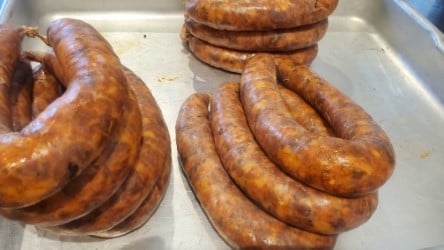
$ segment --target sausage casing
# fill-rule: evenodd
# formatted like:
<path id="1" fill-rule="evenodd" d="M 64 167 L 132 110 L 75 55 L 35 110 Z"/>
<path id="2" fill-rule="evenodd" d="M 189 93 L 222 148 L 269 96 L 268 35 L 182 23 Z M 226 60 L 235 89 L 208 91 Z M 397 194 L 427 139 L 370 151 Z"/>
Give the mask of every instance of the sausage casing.
<path id="1" fill-rule="evenodd" d="M 209 96 L 205 94 L 193 94 L 185 101 L 180 110 L 176 125 L 176 140 L 183 170 L 202 208 L 210 221 L 219 234 L 232 248 L 258 248 L 281 249 L 289 248 L 300 249 L 330 249 L 334 247 L 336 236 L 324 236 L 304 231 L 290 226 L 270 216 L 255 205 L 237 188 L 223 168 L 216 151 L 208 115 Z"/>
<path id="2" fill-rule="evenodd" d="M 185 11 L 195 21 L 220 30 L 243 30 L 241 31 L 280 29 L 297 27 L 303 25 L 315 23 L 324 19 L 332 13 L 338 4 L 338 0 L 300 0 L 296 1 L 288 0 L 273 1 L 263 0 L 258 0 L 252 1 L 248 0 L 226 1 L 204 0 L 190 0 L 186 2 Z"/>
<path id="3" fill-rule="evenodd" d="M 257 52 L 279 52 L 292 51 L 314 45 L 323 38 L 327 30 L 328 20 L 326 19 L 314 24 L 299 27 L 291 29 L 285 29 L 261 31 L 237 31 L 217 30 L 210 27 L 195 22 L 188 18 L 185 18 L 185 28 L 195 37 L 210 44 L 220 47 L 227 48 L 234 50 Z"/>
<path id="4" fill-rule="evenodd" d="M 216 148 L 225 169 L 239 187 L 253 200 L 268 212 L 286 223 L 305 230 L 323 234 L 336 234 L 359 226 L 369 218 L 377 207 L 377 195 L 373 194 L 353 199 L 333 196 L 304 185 L 288 176 L 270 161 L 257 143 L 248 126 L 239 96 L 239 83 L 226 83 L 221 86 L 212 99 L 211 104 L 211 122 Z"/>
<path id="5" fill-rule="evenodd" d="M 130 87 L 136 94 L 139 105 L 142 115 L 142 122 L 143 126 L 142 135 L 142 139 L 137 160 L 133 167 L 133 170 L 117 192 L 103 204 L 90 213 L 72 222 L 54 227 L 47 228 L 48 230 L 68 235 L 83 235 L 92 234 L 110 229 L 124 220 L 134 212 L 142 203 L 154 187 L 166 164 L 171 161 L 171 149 L 168 129 L 164 120 L 160 109 L 151 93 L 141 79 L 128 69 L 123 68 L 126 77 Z"/>
<path id="6" fill-rule="evenodd" d="M 266 55 L 258 55 L 250 60 L 242 76 L 241 85 L 241 99 L 247 115 L 249 124 L 258 142 L 270 158 L 288 174 L 308 185 L 335 195 L 350 197 L 357 196 L 373 192 L 385 182 L 392 173 L 394 165 L 394 152 L 389 140 L 384 132 L 362 108 L 329 84 L 312 74 L 308 67 L 288 66 L 280 65 L 279 71 L 282 82 L 301 96 L 320 113 L 331 126 L 338 137 L 322 137 L 310 135 L 302 126 L 293 120 L 276 86 L 276 67 L 272 58 Z"/>
<path id="7" fill-rule="evenodd" d="M 255 53 L 232 50 L 212 45 L 190 35 L 186 35 L 187 31 L 183 31 L 182 34 L 188 45 L 189 50 L 200 60 L 205 63 L 217 68 L 236 73 L 242 73 L 246 64 L 247 60 L 255 55 Z M 296 50 L 290 52 L 282 53 L 274 52 L 276 53 L 268 53 L 277 59 L 282 58 L 290 60 L 298 64 L 310 64 L 316 57 L 318 50 L 317 44 L 316 44 L 309 47 Z"/>

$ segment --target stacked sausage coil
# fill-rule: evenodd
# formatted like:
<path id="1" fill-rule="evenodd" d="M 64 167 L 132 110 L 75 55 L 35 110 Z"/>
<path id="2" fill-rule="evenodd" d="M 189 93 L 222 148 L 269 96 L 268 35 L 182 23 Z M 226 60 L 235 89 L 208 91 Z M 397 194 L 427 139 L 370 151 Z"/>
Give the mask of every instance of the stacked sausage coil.
<path id="1" fill-rule="evenodd" d="M 182 105 L 176 124 L 176 139 L 183 170 L 201 206 L 216 230 L 231 247 L 238 248 L 332 249 L 338 234 L 355 228 L 366 222 L 376 210 L 378 202 L 377 191 L 391 175 L 394 168 L 395 158 L 392 146 L 386 134 L 361 107 L 313 72 L 306 66 L 289 61 L 275 61 L 271 55 L 259 54 L 248 59 L 240 83 L 232 82 L 222 84 L 214 94 L 193 94 Z"/>
<path id="2" fill-rule="evenodd" d="M 169 134 L 160 109 L 144 82 L 130 70 L 124 67 L 108 42 L 90 25 L 82 21 L 73 19 L 59 19 L 49 25 L 46 37 L 40 35 L 36 29 L 2 24 L 0 28 L 1 55 L 0 62 L 0 127 L 1 131 L 0 140 L 1 155 L 0 214 L 7 218 L 34 225 L 59 234 L 72 235 L 91 235 L 108 238 L 126 234 L 142 226 L 155 211 L 166 191 L 171 167 L 171 154 Z M 25 36 L 39 38 L 51 48 L 47 53 L 21 51 L 21 44 Z M 38 65 L 31 69 L 30 61 L 35 61 Z"/>
<path id="3" fill-rule="evenodd" d="M 237 73 L 242 73 L 247 59 L 258 53 L 266 53 L 281 59 L 290 59 L 296 63 L 308 65 L 315 59 L 318 51 L 317 43 L 325 36 L 328 25 L 328 17 L 336 8 L 339 0 L 264 1 L 266 0 L 252 1 L 242 0 L 232 1 L 197 0 L 187 0 L 185 6 L 185 20 L 181 34 L 182 40 L 187 44 L 190 51 L 200 60 L 214 67 Z"/>

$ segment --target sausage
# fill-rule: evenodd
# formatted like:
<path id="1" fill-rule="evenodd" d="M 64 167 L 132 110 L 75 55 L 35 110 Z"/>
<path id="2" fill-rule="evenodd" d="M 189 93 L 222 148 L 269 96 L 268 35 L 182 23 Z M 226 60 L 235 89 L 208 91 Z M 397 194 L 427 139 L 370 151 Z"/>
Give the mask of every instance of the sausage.
<path id="1" fill-rule="evenodd" d="M 140 109 L 142 114 L 143 126 L 141 146 L 137 160 L 133 167 L 133 171 L 120 188 L 109 200 L 90 213 L 74 221 L 61 225 L 47 228 L 48 230 L 67 235 L 83 235 L 90 234 L 110 229 L 118 224 L 133 213 L 141 204 L 153 188 L 162 171 L 166 164 L 171 161 L 171 155 L 170 140 L 168 130 L 160 109 L 151 93 L 142 80 L 131 71 L 125 68 L 124 72 L 130 87 L 136 94 Z"/>
<path id="2" fill-rule="evenodd" d="M 113 130 L 121 117 L 121 111 L 127 97 L 126 80 L 122 72 L 120 62 L 111 47 L 99 33 L 91 26 L 79 20 L 67 19 L 60 19 L 50 24 L 47 33 L 49 43 L 53 48 L 68 81 L 66 93 L 56 100 L 35 119 L 17 134 L 5 134 L 0 136 L 0 184 L 0 207 L 9 208 L 16 208 L 32 205 L 50 196 L 60 190 L 71 180 L 77 176 L 95 160 L 102 152 Z"/>
<path id="3" fill-rule="evenodd" d="M 251 57 L 255 55 L 255 53 L 249 52 L 244 52 L 217 47 L 191 36 L 184 35 L 183 37 L 187 37 L 188 48 L 197 58 L 205 63 L 217 68 L 236 73 L 241 73 L 244 69 L 246 61 Z M 284 53 L 271 53 L 269 54 L 276 58 L 286 58 L 300 64 L 310 64 L 316 57 L 318 51 L 317 44 L 310 47 Z"/>
<path id="4" fill-rule="evenodd" d="M 349 230 L 358 226 L 369 219 L 377 207 L 377 195 L 373 194 L 353 199 L 336 197 L 309 187 L 298 182 L 288 176 L 272 163 L 263 152 L 255 140 L 248 126 L 239 96 L 239 83 L 228 83 L 222 85 L 212 98 L 210 115 L 213 134 L 217 151 L 225 169 L 242 191 L 265 210 L 286 223 L 305 230 L 322 234 L 337 234 Z"/>
<path id="5" fill-rule="evenodd" d="M 142 129 L 142 120 L 140 110 L 134 93 L 130 90 L 128 100 L 123 107 L 124 111 L 115 131 L 107 145 L 100 156 L 84 171 L 77 177 L 67 184 L 61 191 L 46 199 L 34 205 L 28 207 L 16 209 L 1 209 L 0 214 L 10 219 L 17 220 L 29 224 L 35 224 L 41 226 L 54 226 L 67 223 L 84 215 L 90 212 L 102 204 L 112 196 L 122 184 L 130 173 L 134 163 L 138 155 Z"/>
<path id="6" fill-rule="evenodd" d="M 331 126 L 338 137 L 322 137 L 310 135 L 301 125 L 294 121 L 276 87 L 276 67 L 272 57 L 265 55 L 257 55 L 248 62 L 241 78 L 241 98 L 250 127 L 257 141 L 270 158 L 288 174 L 308 185 L 331 194 L 347 197 L 353 197 L 375 192 L 388 178 L 392 173 L 395 161 L 393 149 L 386 134 L 362 108 L 325 81 L 311 73 L 308 67 L 280 64 L 279 75 L 282 82 L 301 96 L 320 113 Z"/>
<path id="7" fill-rule="evenodd" d="M 11 106 L 12 124 L 14 131 L 19 131 L 27 125 L 32 119 L 32 99 L 33 79 L 32 68 L 29 60 L 21 59 L 17 62 L 13 80 L 10 87 L 9 94 L 10 99 L 9 102 Z"/>
<path id="8" fill-rule="evenodd" d="M 185 8 L 186 14 L 196 22 L 221 30 L 231 30 L 254 31 L 276 29 L 292 28 L 308 24 L 315 23 L 328 17 L 334 10 L 338 4 L 338 0 L 300 0 L 296 1 L 286 0 L 276 1 L 260 0 L 252 1 L 248 0 L 228 1 L 200 0 L 190 0 L 186 2 Z"/>
<path id="9" fill-rule="evenodd" d="M 329 124 L 325 121 L 315 109 L 309 105 L 298 95 L 292 91 L 286 88 L 279 84 L 278 87 L 281 95 L 287 107 L 291 113 L 292 117 L 296 122 L 300 124 L 306 129 L 308 133 L 315 134 L 321 136 L 335 136 L 334 132 L 331 128 Z"/>
<path id="10" fill-rule="evenodd" d="M 191 95 L 182 105 L 176 124 L 176 141 L 183 171 L 201 206 L 211 223 L 223 239 L 233 248 L 272 249 L 330 249 L 334 247 L 336 236 L 328 236 L 311 233 L 288 225 L 272 217 L 252 203 L 237 187 L 232 181 L 223 168 L 216 151 L 208 114 L 209 95 L 199 93 Z"/>
<path id="11" fill-rule="evenodd" d="M 51 103 L 62 94 L 62 88 L 60 84 L 57 79 L 40 65 L 34 70 L 33 75 L 34 80 L 32 94 L 33 92 L 32 107 L 32 117 L 35 118 L 39 114 Z"/>
<path id="12" fill-rule="evenodd" d="M 9 94 L 9 89 L 14 76 L 15 69 L 20 57 L 22 41 L 25 35 L 25 31 L 23 27 L 18 27 L 8 24 L 0 24 L 0 63 L 0 133 L 2 134 L 12 132 L 13 128 Z"/>
<path id="13" fill-rule="evenodd" d="M 291 51 L 311 46 L 320 41 L 327 31 L 328 22 L 327 18 L 317 23 L 290 29 L 285 29 L 261 31 L 237 31 L 217 30 L 207 26 L 194 22 L 189 18 L 185 18 L 185 27 L 193 36 L 212 45 L 236 50 L 256 52 L 273 52 L 280 51 L 282 52 Z"/>
<path id="14" fill-rule="evenodd" d="M 148 196 L 147 196 L 143 202 L 137 210 L 124 220 L 112 228 L 105 231 L 95 233 L 90 235 L 103 238 L 110 238 L 122 236 L 136 230 L 144 225 L 149 219 L 153 214 L 159 205 L 161 201 L 164 196 L 167 189 L 169 179 L 171 167 L 171 162 L 168 160 L 162 170 L 162 173 L 160 177 Z"/>

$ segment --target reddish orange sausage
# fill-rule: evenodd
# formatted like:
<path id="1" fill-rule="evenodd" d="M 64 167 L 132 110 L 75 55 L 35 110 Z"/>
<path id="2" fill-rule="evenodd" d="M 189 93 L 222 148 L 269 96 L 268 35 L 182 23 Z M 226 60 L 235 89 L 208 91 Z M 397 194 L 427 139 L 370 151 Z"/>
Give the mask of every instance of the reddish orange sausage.
<path id="1" fill-rule="evenodd" d="M 309 187 L 298 182 L 289 177 L 269 160 L 255 140 L 249 128 L 242 105 L 239 99 L 239 83 L 228 83 L 222 85 L 212 98 L 211 107 L 211 122 L 216 148 L 226 171 L 236 183 L 249 197 L 272 215 L 289 224 L 302 229 L 323 234 L 337 234 L 359 226 L 369 218 L 377 207 L 377 196 L 374 194 L 353 199 L 336 197 Z"/>
<path id="2" fill-rule="evenodd" d="M 7 133 L 13 131 L 12 118 L 10 106 L 9 89 L 14 76 L 15 69 L 20 57 L 22 41 L 25 35 L 25 31 L 23 27 L 18 27 L 7 24 L 0 24 L 0 63 L 0 133 Z"/>
<path id="3" fill-rule="evenodd" d="M 19 131 L 27 125 L 32 119 L 32 99 L 33 77 L 31 65 L 29 61 L 24 59 L 22 59 L 17 62 L 13 80 L 11 84 L 9 92 L 12 117 L 12 123 L 14 131 Z"/>
<path id="4" fill-rule="evenodd" d="M 131 89 L 136 93 L 143 120 L 143 128 L 141 146 L 137 161 L 133 167 L 133 171 L 120 188 L 111 198 L 95 210 L 85 216 L 66 224 L 48 228 L 49 230 L 68 235 L 86 235 L 108 230 L 120 223 L 134 212 L 142 203 L 151 191 L 156 183 L 163 170 L 171 160 L 170 140 L 168 130 L 160 109 L 151 93 L 141 79 L 128 69 L 123 69 Z"/>
<path id="5" fill-rule="evenodd" d="M 280 52 L 292 51 L 314 45 L 324 37 L 327 30 L 328 23 L 327 19 L 321 21 L 317 23 L 290 29 L 285 29 L 261 31 L 231 31 L 214 29 L 208 26 L 197 23 L 186 17 L 185 22 L 185 27 L 194 37 L 213 45 L 234 50 L 257 52 Z"/>
<path id="6" fill-rule="evenodd" d="M 121 116 L 121 108 L 127 98 L 126 80 L 122 72 L 120 62 L 111 47 L 99 33 L 91 26 L 79 20 L 65 19 L 59 19 L 48 26 L 48 40 L 64 70 L 68 87 L 64 95 L 56 100 L 35 119 L 19 133 L 0 136 L 0 173 L 0 207 L 20 207 L 32 205 L 50 196 L 60 190 L 71 180 L 78 175 L 86 168 L 101 154 Z"/>
<path id="7" fill-rule="evenodd" d="M 241 73 L 244 69 L 246 63 L 248 59 L 255 55 L 255 53 L 249 52 L 244 52 L 217 47 L 207 43 L 192 36 L 186 35 L 186 32 L 183 32 L 184 36 L 181 37 L 186 38 L 189 50 L 200 60 L 205 63 L 217 68 L 236 73 Z M 315 58 L 318 52 L 317 45 L 310 46 L 310 47 L 284 53 L 268 53 L 276 58 L 285 58 L 299 64 L 310 64 Z"/>
<path id="8" fill-rule="evenodd" d="M 248 0 L 226 1 L 202 0 L 188 0 L 185 6 L 186 13 L 195 21 L 220 30 L 263 30 L 291 28 L 314 23 L 324 19 L 332 13 L 338 4 L 338 0 L 300 0 L 296 1 L 284 0 L 277 1 L 259 0 L 252 1 Z"/>
<path id="9" fill-rule="evenodd" d="M 301 96 L 323 116 L 340 138 L 336 137 L 321 137 L 308 134 L 304 127 L 294 121 L 276 87 L 276 67 L 272 58 L 266 55 L 258 55 L 250 60 L 242 76 L 241 87 L 241 99 L 251 127 L 257 141 L 272 160 L 290 175 L 308 185 L 335 195 L 346 196 L 357 196 L 373 192 L 385 182 L 392 173 L 394 165 L 394 152 L 389 140 L 384 132 L 363 109 L 346 96 L 320 78 L 315 76 L 307 67 L 280 65 L 280 78 L 286 86 L 290 87 Z"/>
<path id="10" fill-rule="evenodd" d="M 183 170 L 201 206 L 209 220 L 222 238 L 233 248 L 270 249 L 330 249 L 334 247 L 336 236 L 324 236 L 304 231 L 286 224 L 272 217 L 253 204 L 236 186 L 224 170 L 216 151 L 208 115 L 209 96 L 205 94 L 193 94 L 182 104 L 176 124 L 176 139 L 178 150 L 182 164 Z"/>
<path id="11" fill-rule="evenodd" d="M 128 100 L 123 107 L 124 111 L 112 137 L 99 158 L 95 160 L 93 164 L 65 186 L 61 191 L 50 197 L 32 206 L 18 209 L 4 209 L 0 210 L 0 214 L 8 218 L 30 224 L 36 224 L 40 226 L 53 226 L 66 223 L 85 215 L 102 204 L 112 196 L 123 183 L 131 171 L 139 151 L 139 141 L 141 140 L 142 126 L 141 115 L 134 92 L 130 91 Z"/>
<path id="12" fill-rule="evenodd" d="M 39 114 L 51 103 L 62 94 L 62 89 L 60 84 L 57 79 L 40 65 L 33 73 L 34 82 L 33 87 L 32 113 L 32 115 L 35 118 Z"/>
<path id="13" fill-rule="evenodd" d="M 91 235 L 104 238 L 109 238 L 122 236 L 131 232 L 143 226 L 149 219 L 153 214 L 160 203 L 167 189 L 171 166 L 171 162 L 167 161 L 163 169 L 160 177 L 150 193 L 143 202 L 137 210 L 124 220 L 112 228 L 105 231 L 99 232 Z"/>
<path id="14" fill-rule="evenodd" d="M 292 91 L 286 88 L 281 85 L 278 85 L 279 91 L 284 100 L 287 107 L 291 113 L 293 119 L 304 127 L 309 133 L 321 136 L 334 136 L 334 132 L 331 128 L 329 124 L 325 121 L 315 109 L 309 105 L 298 95 Z"/>

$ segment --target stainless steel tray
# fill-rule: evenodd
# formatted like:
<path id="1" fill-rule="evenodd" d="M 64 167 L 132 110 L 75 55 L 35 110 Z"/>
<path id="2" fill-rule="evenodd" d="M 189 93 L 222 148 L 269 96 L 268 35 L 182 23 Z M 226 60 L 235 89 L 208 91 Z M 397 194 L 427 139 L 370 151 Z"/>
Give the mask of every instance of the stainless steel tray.
<path id="1" fill-rule="evenodd" d="M 329 31 L 321 42 L 319 55 L 312 66 L 319 73 L 359 103 L 379 122 L 389 135 L 397 153 L 397 167 L 392 177 L 380 191 L 380 201 L 378 209 L 370 220 L 359 228 L 342 234 L 335 249 L 419 249 L 444 245 L 444 135 L 443 131 L 444 125 L 444 62 L 443 35 L 402 0 L 342 0 L 330 21 Z M 224 249 L 229 248 L 215 232 L 204 215 L 179 167 L 176 150 L 174 125 L 181 104 L 190 93 L 213 91 L 221 82 L 240 79 L 238 75 L 226 73 L 200 63 L 182 45 L 178 35 L 183 21 L 183 0 L 150 1 L 88 0 L 68 1 L 34 0 L 5 0 L 0 17 L 0 21 L 39 26 L 43 32 L 50 20 L 65 16 L 79 18 L 91 23 L 109 39 L 125 65 L 134 70 L 152 90 L 168 123 L 172 139 L 173 157 L 173 170 L 170 184 L 166 196 L 157 212 L 143 228 L 129 235 L 120 238 L 105 240 L 89 237 L 76 238 L 56 236 L 0 218 L 0 249 Z M 39 41 L 26 40 L 25 49 L 42 50 L 46 49 Z"/>

